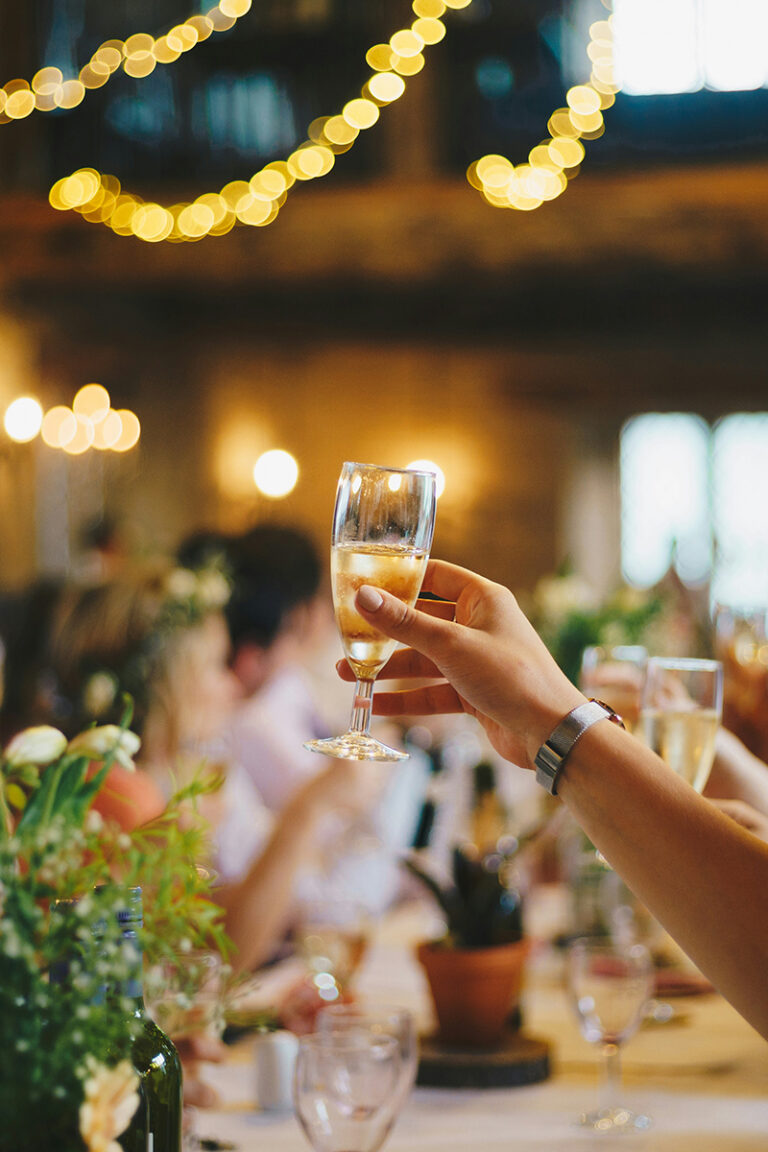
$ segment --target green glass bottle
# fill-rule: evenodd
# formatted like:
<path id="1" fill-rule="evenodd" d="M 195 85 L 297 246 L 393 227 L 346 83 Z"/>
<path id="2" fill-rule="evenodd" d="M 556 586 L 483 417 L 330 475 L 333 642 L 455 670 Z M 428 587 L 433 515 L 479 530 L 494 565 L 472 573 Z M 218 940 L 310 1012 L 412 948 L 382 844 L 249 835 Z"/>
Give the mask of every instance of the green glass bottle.
<path id="1" fill-rule="evenodd" d="M 125 907 L 118 912 L 123 939 L 135 949 L 135 970 L 129 980 L 109 989 L 107 995 L 131 1003 L 133 1039 L 131 1057 L 134 1068 L 140 1078 L 140 1103 L 129 1126 L 117 1140 L 124 1152 L 181 1152 L 182 1134 L 182 1070 L 178 1054 L 172 1042 L 146 1013 L 143 996 L 142 975 L 143 956 L 139 936 L 143 921 L 141 888 L 127 889 Z"/>

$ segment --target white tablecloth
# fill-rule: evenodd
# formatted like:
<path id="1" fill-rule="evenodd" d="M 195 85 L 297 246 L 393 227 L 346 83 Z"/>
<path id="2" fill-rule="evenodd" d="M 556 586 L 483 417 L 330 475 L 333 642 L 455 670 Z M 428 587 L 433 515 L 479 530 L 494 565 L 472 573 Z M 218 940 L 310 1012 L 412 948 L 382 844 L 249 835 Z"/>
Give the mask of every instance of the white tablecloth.
<path id="1" fill-rule="evenodd" d="M 569 1013 L 554 959 L 543 951 L 533 961 L 524 1000 L 525 1032 L 550 1042 L 552 1074 L 548 1081 L 530 1087 L 479 1091 L 415 1089 L 385 1147 L 390 1152 L 494 1152 L 516 1148 L 552 1152 L 578 1147 L 607 1149 L 628 1142 L 638 1152 L 765 1152 L 768 1148 L 768 1045 L 716 994 L 674 1000 L 676 1015 L 670 1023 L 645 1026 L 624 1049 L 624 1103 L 654 1117 L 649 1132 L 615 1137 L 583 1131 L 574 1122 L 579 1112 L 596 1106 L 597 1054 L 581 1037 Z M 261 1114 L 256 1107 L 251 1041 L 244 1041 L 234 1049 L 227 1064 L 208 1068 L 207 1079 L 220 1091 L 222 1108 L 199 1114 L 199 1133 L 234 1142 L 242 1152 L 306 1152 L 309 1146 L 292 1115 Z M 410 944 L 422 930 L 408 914 L 390 921 L 369 951 L 359 979 L 359 997 L 373 1002 L 402 1004 L 415 1009 L 423 1029 L 431 1028 L 429 1002 L 421 971 L 411 957 Z"/>

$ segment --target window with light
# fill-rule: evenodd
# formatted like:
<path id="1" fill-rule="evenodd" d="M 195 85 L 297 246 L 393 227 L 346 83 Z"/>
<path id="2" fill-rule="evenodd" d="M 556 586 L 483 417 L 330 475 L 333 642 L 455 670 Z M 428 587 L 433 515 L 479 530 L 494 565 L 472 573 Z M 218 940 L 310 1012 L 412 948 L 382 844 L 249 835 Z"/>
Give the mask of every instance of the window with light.
<path id="1" fill-rule="evenodd" d="M 646 95 L 694 92 L 706 88 L 717 91 L 748 91 L 768 86 L 768 3 L 764 0 L 614 0 L 614 35 L 617 81 L 627 95 Z"/>
<path id="2" fill-rule="evenodd" d="M 710 426 L 698 414 L 650 414 L 633 417 L 622 429 L 620 452 L 622 527 L 622 571 L 628 582 L 644 588 L 656 584 L 672 566 L 686 583 L 695 584 L 710 580 L 711 602 L 747 611 L 768 606 L 768 413 L 733 414 Z"/>

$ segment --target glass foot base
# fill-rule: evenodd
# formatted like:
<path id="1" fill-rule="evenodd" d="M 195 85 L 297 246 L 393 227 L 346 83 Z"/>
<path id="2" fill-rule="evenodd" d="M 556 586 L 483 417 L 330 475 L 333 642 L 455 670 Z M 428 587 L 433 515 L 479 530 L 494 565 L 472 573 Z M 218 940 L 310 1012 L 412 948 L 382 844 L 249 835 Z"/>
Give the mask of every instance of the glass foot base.
<path id="1" fill-rule="evenodd" d="M 595 1131 L 602 1131 L 615 1133 L 644 1131 L 650 1128 L 652 1121 L 650 1116 L 633 1112 L 627 1108 L 617 1107 L 582 1114 L 579 1118 L 579 1124 Z"/>
<path id="2" fill-rule="evenodd" d="M 349 732 L 341 736 L 307 741 L 303 746 L 308 750 L 333 757 L 345 759 L 396 762 L 408 759 L 408 754 L 388 746 L 370 736 Z"/>

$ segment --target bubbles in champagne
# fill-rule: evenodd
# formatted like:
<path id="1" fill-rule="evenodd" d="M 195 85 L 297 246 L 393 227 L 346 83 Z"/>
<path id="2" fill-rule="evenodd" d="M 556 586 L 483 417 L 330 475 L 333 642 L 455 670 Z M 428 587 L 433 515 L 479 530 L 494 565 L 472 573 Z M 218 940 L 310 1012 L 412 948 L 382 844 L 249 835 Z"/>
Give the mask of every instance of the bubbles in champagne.
<path id="1" fill-rule="evenodd" d="M 363 618 L 353 606 L 358 588 L 365 584 L 383 589 L 410 605 L 414 603 L 419 593 L 427 562 L 427 553 L 384 545 L 366 545 L 348 544 L 335 546 L 332 551 L 331 569 L 335 612 L 346 655 L 354 671 L 360 678 L 373 679 L 393 651 L 396 644 Z"/>

